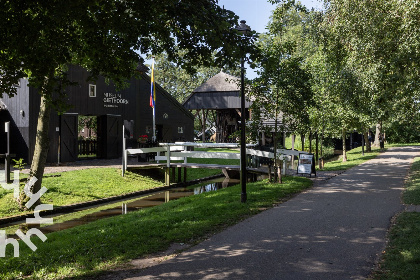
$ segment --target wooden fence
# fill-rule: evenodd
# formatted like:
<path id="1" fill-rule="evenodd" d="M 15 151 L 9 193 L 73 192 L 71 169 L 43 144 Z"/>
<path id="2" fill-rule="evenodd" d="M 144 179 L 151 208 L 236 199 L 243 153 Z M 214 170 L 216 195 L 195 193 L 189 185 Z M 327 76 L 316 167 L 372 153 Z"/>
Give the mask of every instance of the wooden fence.
<path id="1" fill-rule="evenodd" d="M 93 155 L 97 154 L 97 140 L 78 140 L 78 154 L 81 155 Z"/>

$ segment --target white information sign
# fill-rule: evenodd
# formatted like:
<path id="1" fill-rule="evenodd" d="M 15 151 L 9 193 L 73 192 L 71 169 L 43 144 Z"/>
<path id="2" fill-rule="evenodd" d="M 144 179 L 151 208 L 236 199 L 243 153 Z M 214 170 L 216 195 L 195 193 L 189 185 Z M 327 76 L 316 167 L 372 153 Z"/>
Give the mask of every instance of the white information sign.
<path id="1" fill-rule="evenodd" d="M 312 172 L 312 167 L 313 155 L 311 154 L 300 154 L 299 159 L 298 169 L 298 173 L 307 174 L 311 174 Z"/>

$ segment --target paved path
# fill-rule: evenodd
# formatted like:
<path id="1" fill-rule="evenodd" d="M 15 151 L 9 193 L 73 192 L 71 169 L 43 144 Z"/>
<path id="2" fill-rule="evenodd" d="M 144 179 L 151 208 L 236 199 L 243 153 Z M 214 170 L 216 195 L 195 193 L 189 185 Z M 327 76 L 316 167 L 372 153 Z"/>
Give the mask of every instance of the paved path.
<path id="1" fill-rule="evenodd" d="M 370 273 L 385 246 L 385 238 L 392 216 L 405 209 L 400 199 L 404 179 L 414 157 L 420 155 L 420 147 L 392 148 L 378 157 L 329 180 L 272 209 L 265 211 L 230 228 L 193 247 L 174 258 L 155 266 L 133 273 L 120 273 L 118 279 L 140 280 L 167 279 L 251 279 L 255 280 L 280 279 L 365 279 Z"/>

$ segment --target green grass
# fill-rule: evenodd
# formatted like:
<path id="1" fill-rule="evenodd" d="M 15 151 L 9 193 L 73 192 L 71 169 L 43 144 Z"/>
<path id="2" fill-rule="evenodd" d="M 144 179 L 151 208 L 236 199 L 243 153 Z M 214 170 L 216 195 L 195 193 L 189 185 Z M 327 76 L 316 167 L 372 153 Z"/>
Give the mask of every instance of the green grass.
<path id="1" fill-rule="evenodd" d="M 334 147 L 332 146 L 325 146 L 324 144 L 322 148 L 323 152 L 323 158 L 325 159 L 332 158 L 334 155 Z M 298 134 L 295 139 L 295 144 L 294 146 L 295 150 L 299 150 L 300 152 L 302 149 L 302 145 L 301 138 Z M 285 148 L 287 149 L 291 149 L 292 147 L 292 137 L 290 136 L 285 138 Z M 305 140 L 305 151 L 309 152 L 309 147 L 310 145 L 308 137 Z M 316 147 L 316 141 L 314 138 L 312 141 L 312 149 L 313 153 L 315 153 Z M 321 148 L 321 146 L 320 145 L 319 148 L 319 152 Z"/>
<path id="2" fill-rule="evenodd" d="M 23 279 L 28 276 L 33 279 L 54 279 L 95 273 L 121 265 L 134 258 L 138 258 L 151 253 L 165 250 L 173 243 L 187 243 L 192 244 L 200 241 L 205 237 L 256 213 L 311 186 L 311 182 L 308 178 L 296 177 L 284 177 L 284 184 L 275 184 L 264 181 L 248 184 L 248 203 L 240 203 L 241 190 L 239 185 L 217 191 L 183 198 L 152 208 L 144 209 L 124 215 L 101 220 L 85 225 L 53 233 L 47 235 L 48 239 L 43 243 L 36 237 L 32 240 L 38 248 L 37 252 L 33 252 L 21 242 L 20 258 L 12 258 L 12 246 L 7 246 L 6 258 L 0 258 L 0 279 Z"/>
<path id="3" fill-rule="evenodd" d="M 420 157 L 416 157 L 418 158 L 415 158 L 412 166 L 410 172 L 410 176 L 408 180 L 406 182 L 406 189 L 403 195 L 403 199 L 405 204 L 411 204 L 420 205 Z"/>
<path id="4" fill-rule="evenodd" d="M 223 170 L 219 169 L 188 169 L 187 176 L 188 180 L 191 180 L 206 177 L 213 175 L 221 174 Z M 236 159 L 212 159 L 192 158 L 188 158 L 188 163 L 197 163 L 208 164 L 231 165 L 239 165 L 240 161 Z M 218 148 L 209 149 L 195 148 L 195 151 L 219 152 L 225 152 L 232 153 L 239 152 L 231 149 L 216 149 Z"/>
<path id="5" fill-rule="evenodd" d="M 372 152 L 366 153 L 366 151 L 364 157 L 362 154 L 362 148 L 358 147 L 347 152 L 347 161 L 343 162 L 341 157 L 337 160 L 335 160 L 329 161 L 324 164 L 324 171 L 329 171 L 346 170 L 358 165 L 368 160 L 375 158 L 380 152 L 379 148 L 375 148 L 375 147 L 372 148 Z"/>
<path id="6" fill-rule="evenodd" d="M 414 146 L 420 146 L 420 143 L 393 143 L 389 144 L 387 143 L 386 142 L 385 147 L 389 146 L 387 147 L 399 147 Z"/>
<path id="7" fill-rule="evenodd" d="M 388 235 L 390 241 L 389 241 L 378 270 L 373 273 L 372 279 L 379 280 L 389 280 L 394 279 L 415 280 L 420 279 L 420 213 L 409 213 L 405 212 L 398 216 L 396 223 L 391 229 Z"/>
<path id="8" fill-rule="evenodd" d="M 395 225 L 392 226 L 388 236 L 389 242 L 380 262 L 380 267 L 373 274 L 372 279 L 378 280 L 387 279 L 420 279 L 420 213 L 412 213 L 406 212 L 401 214 L 397 217 Z M 406 182 L 406 189 L 403 195 L 403 201 L 407 204 L 411 204 L 420 205 L 420 158 L 415 158 L 411 168 L 409 178 Z"/>
<path id="9" fill-rule="evenodd" d="M 42 185 L 49 190 L 42 196 L 42 202 L 56 206 L 60 206 L 89 201 L 128 193 L 152 188 L 164 185 L 164 174 L 162 170 L 155 170 L 156 176 L 141 175 L 133 172 L 126 172 L 124 177 L 121 176 L 121 170 L 114 168 L 95 168 L 89 169 L 70 171 L 58 173 L 45 174 Z M 29 213 L 32 212 L 19 209 L 18 204 L 15 200 L 12 192 L 0 188 L 0 217 L 5 217 Z M 187 180 L 193 180 L 223 173 L 220 169 L 188 169 L 187 174 Z M 238 165 L 240 160 L 208 159 L 189 159 L 189 162 L 200 163 L 211 163 L 225 165 Z M 228 149 L 206 149 L 207 151 L 228 152 L 235 152 Z M 26 176 L 21 173 L 21 179 Z"/>
<path id="10" fill-rule="evenodd" d="M 93 169 L 88 169 L 71 171 L 59 173 L 46 174 L 43 179 L 42 185 L 49 190 L 42 196 L 42 202 L 46 204 L 52 204 L 55 206 L 60 206 L 89 201 L 123 194 L 151 188 L 161 186 L 162 182 L 137 174 L 128 171 L 123 178 L 121 175 L 121 170 L 114 168 L 95 168 Z M 26 213 L 29 211 L 23 211 L 19 209 L 12 192 L 0 189 L 0 217 L 11 216 Z"/>

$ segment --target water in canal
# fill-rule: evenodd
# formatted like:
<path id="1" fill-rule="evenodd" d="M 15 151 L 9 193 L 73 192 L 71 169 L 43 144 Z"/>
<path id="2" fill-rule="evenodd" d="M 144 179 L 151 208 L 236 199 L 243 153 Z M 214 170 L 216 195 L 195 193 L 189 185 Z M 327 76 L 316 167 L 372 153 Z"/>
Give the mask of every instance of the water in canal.
<path id="1" fill-rule="evenodd" d="M 175 200 L 179 198 L 216 190 L 237 184 L 239 184 L 239 180 L 220 178 L 185 187 L 175 187 L 167 190 L 141 196 L 120 201 L 117 207 L 115 202 L 112 203 L 113 207 L 107 209 L 95 211 L 88 211 L 91 213 L 76 218 L 61 222 L 56 222 L 52 225 L 44 226 L 42 228 L 42 233 L 48 233 L 62 230 L 81 225 L 104 218 L 124 214 L 128 212 L 150 207 L 156 206 L 171 200 Z M 37 225 L 20 224 L 19 227 L 23 229 L 30 227 L 37 227 Z M 79 212 L 83 213 L 83 210 L 75 212 Z"/>

